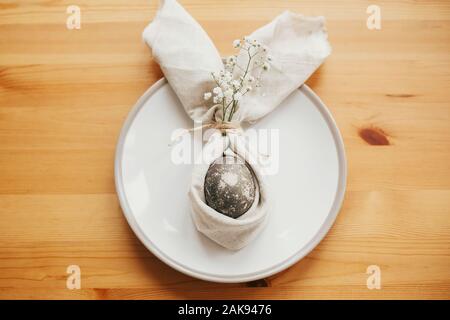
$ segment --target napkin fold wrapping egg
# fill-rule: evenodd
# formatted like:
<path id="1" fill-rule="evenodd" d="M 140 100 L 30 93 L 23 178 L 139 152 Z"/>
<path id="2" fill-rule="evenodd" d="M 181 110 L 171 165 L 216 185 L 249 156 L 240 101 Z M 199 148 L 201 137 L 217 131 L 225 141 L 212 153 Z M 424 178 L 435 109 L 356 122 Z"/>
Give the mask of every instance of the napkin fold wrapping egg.
<path id="1" fill-rule="evenodd" d="M 228 130 L 226 137 L 220 134 L 212 135 L 202 150 L 202 163 L 194 166 L 189 194 L 191 203 L 193 221 L 199 231 L 223 247 L 234 250 L 241 249 L 252 241 L 264 227 L 269 210 L 270 194 L 264 181 L 264 171 L 258 164 L 258 155 L 253 154 L 241 137 L 240 130 Z M 143 39 L 151 49 L 154 59 L 158 62 L 166 78 L 179 99 L 189 117 L 196 123 L 207 123 L 215 121 L 214 117 L 220 117 L 220 112 L 203 100 L 203 94 L 210 91 L 216 86 L 211 76 L 211 72 L 216 72 L 224 69 L 222 58 L 206 32 L 190 14 L 175 0 L 162 0 L 156 16 L 143 32 Z M 272 56 L 271 68 L 265 72 L 261 82 L 263 94 L 257 90 L 248 93 L 240 100 L 239 107 L 232 120 L 236 125 L 245 122 L 252 123 L 274 110 L 286 97 L 305 82 L 331 52 L 323 17 L 308 17 L 287 11 L 278 16 L 271 22 L 252 33 L 248 38 L 257 40 L 268 48 L 268 53 Z M 257 195 L 253 204 L 247 212 L 235 220 L 218 212 L 206 205 L 204 193 L 204 182 L 206 173 L 211 163 L 225 153 L 244 158 L 252 169 L 257 187 Z M 237 64 L 246 65 L 245 54 L 238 54 Z"/>

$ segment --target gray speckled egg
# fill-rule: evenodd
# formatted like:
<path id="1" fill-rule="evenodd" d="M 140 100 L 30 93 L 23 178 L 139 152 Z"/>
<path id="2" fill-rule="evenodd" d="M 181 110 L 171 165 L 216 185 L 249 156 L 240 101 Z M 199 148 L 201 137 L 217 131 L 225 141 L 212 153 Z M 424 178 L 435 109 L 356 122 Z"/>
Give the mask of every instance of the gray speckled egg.
<path id="1" fill-rule="evenodd" d="M 256 190 L 255 180 L 251 171 L 244 161 L 236 157 L 227 155 L 219 158 L 214 161 L 209 168 L 205 176 L 204 189 L 206 204 L 219 212 L 232 218 L 236 218 L 247 212 L 254 202 Z"/>

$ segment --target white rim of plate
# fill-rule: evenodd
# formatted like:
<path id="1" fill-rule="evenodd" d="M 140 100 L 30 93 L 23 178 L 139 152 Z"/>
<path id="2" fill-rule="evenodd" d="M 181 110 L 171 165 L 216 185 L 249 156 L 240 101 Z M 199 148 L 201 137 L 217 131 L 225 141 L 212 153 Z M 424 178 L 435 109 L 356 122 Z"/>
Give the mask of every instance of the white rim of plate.
<path id="1" fill-rule="evenodd" d="M 121 207 L 129 225 L 140 241 L 144 244 L 147 249 L 165 263 L 174 269 L 185 274 L 202 280 L 225 283 L 235 283 L 252 281 L 271 276 L 288 268 L 299 261 L 313 250 L 325 236 L 333 224 L 341 208 L 344 198 L 346 188 L 347 172 L 347 163 L 343 141 L 334 119 L 329 111 L 318 96 L 305 84 L 298 89 L 308 97 L 320 111 L 332 133 L 337 149 L 339 165 L 339 176 L 337 189 L 335 199 L 326 219 L 316 234 L 306 245 L 302 247 L 293 255 L 281 262 L 269 268 L 259 271 L 236 276 L 219 276 L 209 273 L 198 271 L 176 261 L 159 249 L 145 234 L 140 227 L 133 215 L 124 191 L 121 162 L 123 151 L 124 142 L 129 129 L 140 109 L 144 106 L 146 101 L 159 89 L 168 82 L 165 78 L 161 78 L 148 89 L 138 100 L 128 115 L 120 134 L 116 148 L 115 159 L 115 181 L 116 189 Z"/>

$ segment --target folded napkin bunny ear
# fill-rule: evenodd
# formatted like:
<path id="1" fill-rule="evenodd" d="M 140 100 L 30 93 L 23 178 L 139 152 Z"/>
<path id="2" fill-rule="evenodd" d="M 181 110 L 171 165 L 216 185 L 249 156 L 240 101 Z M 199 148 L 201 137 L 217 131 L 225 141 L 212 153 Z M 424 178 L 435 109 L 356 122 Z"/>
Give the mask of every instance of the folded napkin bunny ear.
<path id="1" fill-rule="evenodd" d="M 327 39 L 327 33 L 325 27 L 325 19 L 321 17 L 307 17 L 287 11 L 285 11 L 270 23 L 262 27 L 248 37 L 254 39 L 266 46 L 272 60 L 270 69 L 264 73 L 261 82 L 262 92 L 257 92 L 247 95 L 241 103 L 240 111 L 237 117 L 240 121 L 252 122 L 266 115 L 274 109 L 290 94 L 307 80 L 310 76 L 323 62 L 331 52 L 331 48 Z M 248 59 L 246 55 L 239 54 L 238 63 L 245 65 Z"/>
<path id="2" fill-rule="evenodd" d="M 143 33 L 143 39 L 152 49 L 153 57 L 160 65 L 165 76 L 180 100 L 187 114 L 195 121 L 211 121 L 209 108 L 203 99 L 203 94 L 211 90 L 216 85 L 212 78 L 210 73 L 223 70 L 224 66 L 218 51 L 205 31 L 176 0 L 162 0 L 159 10 L 155 18 L 146 28 Z M 255 31 L 249 38 L 257 40 L 267 47 L 268 52 L 272 57 L 271 68 L 265 73 L 261 80 L 263 88 L 248 93 L 241 100 L 234 120 L 252 122 L 266 115 L 274 109 L 294 90 L 303 84 L 309 77 L 322 63 L 331 51 L 325 27 L 325 19 L 321 17 L 307 17 L 287 11 L 278 16 L 271 22 Z M 237 59 L 238 66 L 245 67 L 248 57 L 242 50 Z"/>
<path id="3" fill-rule="evenodd" d="M 210 90 L 213 84 L 211 73 L 223 69 L 223 64 L 218 51 L 205 31 L 176 0 L 161 0 L 159 9 L 155 18 L 145 29 L 143 33 L 143 39 L 152 50 L 152 55 L 160 66 L 166 78 L 175 92 L 189 116 L 196 121 L 202 121 L 207 110 L 203 98 L 203 93 Z"/>

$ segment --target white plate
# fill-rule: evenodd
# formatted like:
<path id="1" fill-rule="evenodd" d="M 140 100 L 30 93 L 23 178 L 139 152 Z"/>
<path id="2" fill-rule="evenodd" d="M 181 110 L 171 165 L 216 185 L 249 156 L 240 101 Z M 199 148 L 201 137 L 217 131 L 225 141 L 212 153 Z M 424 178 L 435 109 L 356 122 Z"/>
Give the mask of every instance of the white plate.
<path id="1" fill-rule="evenodd" d="M 116 151 L 115 168 L 116 188 L 123 211 L 133 231 L 148 249 L 160 259 L 175 269 L 191 276 L 206 280 L 220 282 L 242 282 L 263 278 L 284 270 L 308 254 L 321 240 L 334 222 L 343 200 L 346 182 L 346 162 L 342 138 L 330 113 L 317 96 L 305 85 L 293 93 L 273 112 L 255 124 L 256 128 L 279 129 L 280 146 L 279 153 L 279 172 L 266 179 L 275 203 L 265 229 L 253 242 L 239 251 L 230 251 L 221 247 L 199 233 L 196 229 L 191 218 L 187 194 L 192 165 L 176 165 L 171 160 L 171 149 L 168 145 L 173 130 L 177 128 L 189 128 L 193 125 L 171 88 L 164 78 L 153 85 L 138 101 L 128 116 L 121 133 Z"/>

